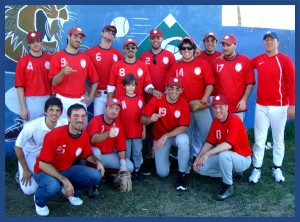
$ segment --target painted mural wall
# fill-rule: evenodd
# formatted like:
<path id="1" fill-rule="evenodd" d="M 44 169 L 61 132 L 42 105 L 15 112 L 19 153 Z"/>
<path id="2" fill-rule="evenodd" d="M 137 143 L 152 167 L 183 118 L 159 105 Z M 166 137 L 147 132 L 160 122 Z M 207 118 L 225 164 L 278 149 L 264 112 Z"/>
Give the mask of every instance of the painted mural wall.
<path id="1" fill-rule="evenodd" d="M 100 33 L 103 27 L 108 24 L 115 25 L 118 30 L 117 37 L 113 44 L 113 46 L 123 52 L 122 47 L 123 41 L 127 38 L 133 38 L 137 40 L 139 47 L 137 56 L 150 48 L 149 39 L 149 31 L 154 28 L 160 28 L 163 32 L 164 38 L 163 47 L 175 54 L 176 60 L 181 58 L 177 46 L 182 36 L 191 36 L 203 48 L 202 40 L 205 33 L 212 31 L 216 33 L 220 40 L 224 34 L 234 34 L 237 38 L 237 53 L 244 54 L 251 58 L 256 55 L 264 52 L 262 37 L 269 28 L 249 28 L 238 26 L 222 26 L 222 5 L 145 5 L 141 6 L 137 5 L 49 5 L 7 5 L 5 8 L 5 54 L 6 58 L 5 63 L 5 150 L 7 154 L 13 154 L 13 148 L 15 140 L 23 125 L 20 116 L 20 110 L 16 90 L 14 87 L 14 78 L 16 63 L 20 57 L 28 53 L 28 48 L 26 36 L 29 31 L 37 30 L 44 36 L 43 41 L 44 42 L 43 49 L 52 54 L 66 47 L 67 31 L 74 26 L 80 26 L 84 31 L 87 36 L 83 40 L 80 50 L 84 51 L 100 42 Z M 295 30 L 288 30 L 278 29 L 275 31 L 279 34 L 280 42 L 279 50 L 290 57 L 295 61 Z M 246 113 L 245 124 L 247 128 L 252 128 L 254 119 L 254 110 L 256 95 L 256 87 L 249 99 L 249 111 Z M 221 51 L 221 47 L 218 43 L 217 50 Z M 91 111 L 88 115 L 92 116 Z"/>

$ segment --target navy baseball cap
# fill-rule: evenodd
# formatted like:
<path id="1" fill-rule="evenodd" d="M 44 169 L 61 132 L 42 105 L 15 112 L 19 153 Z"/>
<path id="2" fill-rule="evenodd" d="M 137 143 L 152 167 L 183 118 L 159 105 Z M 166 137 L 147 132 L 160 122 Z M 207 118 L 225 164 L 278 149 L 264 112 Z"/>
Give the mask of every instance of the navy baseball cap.
<path id="1" fill-rule="evenodd" d="M 276 32 L 271 31 L 267 31 L 264 35 L 263 40 L 265 40 L 265 38 L 269 36 L 273 38 L 273 39 L 277 39 L 278 41 L 278 36 Z"/>

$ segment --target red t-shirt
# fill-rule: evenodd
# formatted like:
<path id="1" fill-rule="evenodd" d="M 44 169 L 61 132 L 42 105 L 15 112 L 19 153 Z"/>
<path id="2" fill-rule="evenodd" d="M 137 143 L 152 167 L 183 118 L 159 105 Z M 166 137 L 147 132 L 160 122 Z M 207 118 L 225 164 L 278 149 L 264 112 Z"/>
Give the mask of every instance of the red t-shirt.
<path id="1" fill-rule="evenodd" d="M 139 60 L 143 61 L 148 67 L 150 74 L 155 90 L 157 90 L 163 93 L 164 93 L 165 89 L 165 84 L 166 78 L 168 73 L 171 68 L 176 62 L 174 55 L 170 51 L 166 50 L 163 49 L 161 52 L 155 55 L 151 50 L 145 52 L 140 56 Z M 144 93 L 145 102 L 146 101 L 147 101 L 153 96 L 147 93 Z M 155 57 L 156 64 L 152 63 Z"/>
<path id="2" fill-rule="evenodd" d="M 52 56 L 50 69 L 49 74 L 49 80 L 52 81 L 52 78 L 60 72 L 66 65 L 66 63 L 74 70 L 77 72 L 73 72 L 68 75 L 64 75 L 63 80 L 56 86 L 52 86 L 53 92 L 69 98 L 79 98 L 85 94 L 85 90 L 84 85 L 87 77 L 91 84 L 99 81 L 98 75 L 95 68 L 90 59 L 85 53 L 78 51 L 78 54 L 68 54 L 65 50 L 61 50 Z"/>
<path id="3" fill-rule="evenodd" d="M 189 105 L 184 98 L 180 96 L 177 102 L 174 104 L 169 103 L 166 99 L 166 95 L 160 99 L 153 97 L 146 105 L 142 113 L 142 115 L 150 117 L 154 113 L 160 114 L 161 116 L 158 121 L 153 123 L 153 140 L 157 140 L 166 133 L 171 131 L 180 126 L 189 126 L 190 122 L 190 110 Z"/>
<path id="4" fill-rule="evenodd" d="M 138 95 L 134 97 L 129 97 L 126 95 L 124 95 L 119 98 L 122 105 L 122 107 L 121 111 L 119 115 L 122 123 L 124 127 L 124 130 L 126 139 L 142 138 L 143 125 L 142 125 L 140 121 L 142 110 L 144 107 L 144 100 L 142 96 Z"/>
<path id="5" fill-rule="evenodd" d="M 122 83 L 123 80 L 126 75 L 131 73 L 132 74 L 137 78 L 138 82 L 135 91 L 135 93 L 139 95 L 143 95 L 144 87 L 149 86 L 147 85 L 152 84 L 152 82 L 148 68 L 146 64 L 139 60 L 135 60 L 137 62 L 130 64 L 124 61 L 126 60 L 122 60 L 117 62 L 112 66 L 110 79 L 108 85 L 115 86 L 115 90 L 114 95 L 115 98 L 118 98 L 126 93 L 125 89 Z"/>
<path id="6" fill-rule="evenodd" d="M 201 100 L 204 95 L 207 85 L 215 85 L 215 78 L 209 65 L 205 60 L 199 59 L 194 59 L 189 62 L 185 62 L 181 60 L 174 65 L 172 67 L 169 73 L 165 84 L 167 84 L 168 79 L 171 77 L 177 77 L 181 79 L 183 83 L 184 88 L 182 96 L 189 102 L 192 100 Z"/>
<path id="7" fill-rule="evenodd" d="M 233 151 L 243 156 L 248 156 L 252 155 L 252 151 L 250 145 L 249 146 L 248 135 L 246 129 L 243 123 L 239 117 L 233 114 L 229 114 L 225 122 L 221 122 L 219 119 L 215 118 L 212 123 L 206 141 L 207 142 L 215 146 L 224 142 L 228 143 L 232 146 L 231 151 Z"/>
<path id="8" fill-rule="evenodd" d="M 66 125 L 55 128 L 45 135 L 44 142 L 40 154 L 37 158 L 34 168 L 35 173 L 39 173 L 43 171 L 39 167 L 39 161 L 43 161 L 43 162 L 52 164 L 58 171 L 62 171 L 67 169 L 71 167 L 75 159 L 79 157 L 82 159 L 86 159 L 88 157 L 93 154 L 91 148 L 89 140 L 87 133 L 83 129 L 81 136 L 77 138 L 72 138 L 69 134 L 68 129 L 69 125 Z"/>
<path id="9" fill-rule="evenodd" d="M 117 152 L 124 151 L 126 151 L 126 142 L 123 128 L 122 124 L 119 119 L 115 119 L 114 124 L 119 128 L 119 132 L 116 138 L 108 138 L 101 142 L 96 143 L 91 145 L 94 147 L 99 148 L 102 154 L 107 154 L 112 153 L 115 148 Z M 91 119 L 86 129 L 88 134 L 90 138 L 91 139 L 94 134 L 104 133 L 105 132 L 109 131 L 113 124 L 108 124 L 104 121 L 104 117 L 102 113 L 101 115 L 95 116 Z"/>
<path id="10" fill-rule="evenodd" d="M 295 105 L 295 68 L 293 63 L 291 59 L 283 54 L 279 52 L 278 54 L 270 57 L 266 54 L 262 54 L 252 59 L 252 63 L 253 67 L 257 69 L 258 73 L 257 99 L 257 103 L 261 105 L 268 106 L 274 106 Z"/>
<path id="11" fill-rule="evenodd" d="M 51 87 L 50 83 L 48 79 L 48 73 L 50 68 L 50 64 L 51 54 L 44 53 L 39 57 L 35 57 L 30 54 L 28 54 L 19 59 L 16 67 L 15 78 L 15 87 L 24 87 L 24 96 L 43 96 L 51 94 Z"/>
<path id="12" fill-rule="evenodd" d="M 247 57 L 241 54 L 237 54 L 234 58 L 228 60 L 224 56 L 222 60 L 217 59 L 212 62 L 213 71 L 216 77 L 217 83 L 216 89 L 218 95 L 222 95 L 226 97 L 228 102 L 229 112 L 233 113 L 236 112 L 240 112 L 236 107 L 237 105 L 244 95 L 247 85 L 251 84 L 255 84 L 255 77 L 253 69 L 251 64 L 251 60 Z"/>
<path id="13" fill-rule="evenodd" d="M 204 60 L 208 62 L 209 63 L 210 63 L 214 60 L 222 55 L 222 53 L 218 51 L 214 51 L 216 52 L 213 54 L 208 54 L 204 51 L 200 53 L 196 58 L 199 58 Z"/>
<path id="14" fill-rule="evenodd" d="M 116 49 L 112 47 L 108 49 L 101 48 L 98 44 L 85 52 L 90 58 L 94 65 L 98 74 L 99 79 L 98 90 L 105 90 L 107 89 L 107 85 L 109 81 L 110 74 L 112 65 L 116 62 L 120 60 L 124 59 L 124 57 L 121 52 Z"/>

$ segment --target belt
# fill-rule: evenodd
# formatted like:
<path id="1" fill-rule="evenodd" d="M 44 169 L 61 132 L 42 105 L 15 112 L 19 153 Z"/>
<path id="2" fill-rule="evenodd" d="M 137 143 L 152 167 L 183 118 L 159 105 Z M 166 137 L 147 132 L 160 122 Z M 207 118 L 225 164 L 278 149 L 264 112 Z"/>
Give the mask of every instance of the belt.
<path id="1" fill-rule="evenodd" d="M 104 93 L 102 94 L 107 94 L 107 90 L 96 90 L 99 92 Z"/>

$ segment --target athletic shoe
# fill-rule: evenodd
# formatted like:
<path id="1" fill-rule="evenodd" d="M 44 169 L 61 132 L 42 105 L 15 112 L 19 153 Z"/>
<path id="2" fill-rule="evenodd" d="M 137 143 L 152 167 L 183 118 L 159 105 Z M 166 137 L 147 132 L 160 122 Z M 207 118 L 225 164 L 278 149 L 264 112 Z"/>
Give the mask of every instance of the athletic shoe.
<path id="1" fill-rule="evenodd" d="M 34 200 L 36 212 L 39 216 L 48 216 L 49 214 L 49 210 L 47 206 L 45 205 L 44 207 L 40 207 L 36 204 L 35 199 L 35 193 L 34 195 Z"/>
<path id="2" fill-rule="evenodd" d="M 133 171 L 132 174 L 132 180 L 144 180 L 145 178 L 144 174 L 139 170 L 140 171 Z"/>
<path id="3" fill-rule="evenodd" d="M 249 182 L 256 183 L 257 183 L 261 176 L 261 170 L 256 168 L 254 168 L 252 172 L 252 173 L 249 178 Z"/>
<path id="4" fill-rule="evenodd" d="M 93 199 L 99 198 L 100 195 L 98 190 L 96 186 L 95 186 L 91 188 L 88 192 L 89 197 Z"/>
<path id="5" fill-rule="evenodd" d="M 272 168 L 272 173 L 274 178 L 276 182 L 284 182 L 285 180 L 285 179 L 280 168 Z"/>
<path id="6" fill-rule="evenodd" d="M 77 206 L 81 205 L 83 202 L 79 197 L 72 196 L 68 196 L 70 197 L 67 197 L 69 201 L 72 205 Z M 62 187 L 61 191 L 65 196 L 65 191 L 63 187 Z"/>
<path id="7" fill-rule="evenodd" d="M 177 181 L 177 185 L 176 190 L 179 191 L 183 191 L 187 190 L 186 181 L 185 173 L 181 174 L 183 173 L 179 173 L 178 176 Z"/>
<path id="8" fill-rule="evenodd" d="M 234 194 L 233 185 L 231 185 L 223 184 L 222 189 L 220 193 L 216 195 L 216 200 L 221 201 L 225 200 Z"/>
<path id="9" fill-rule="evenodd" d="M 151 167 L 152 169 L 150 161 L 152 160 L 145 159 L 140 168 L 140 172 L 144 175 L 146 176 L 150 176 L 151 174 Z"/>
<path id="10" fill-rule="evenodd" d="M 18 170 L 15 175 L 15 179 L 16 183 L 20 184 L 19 175 L 20 177 L 19 172 Z"/>

